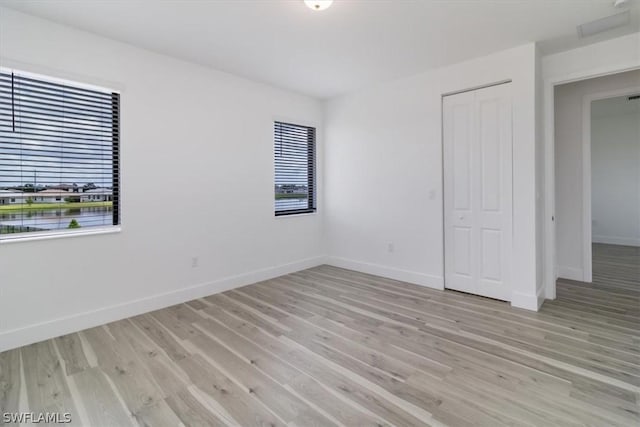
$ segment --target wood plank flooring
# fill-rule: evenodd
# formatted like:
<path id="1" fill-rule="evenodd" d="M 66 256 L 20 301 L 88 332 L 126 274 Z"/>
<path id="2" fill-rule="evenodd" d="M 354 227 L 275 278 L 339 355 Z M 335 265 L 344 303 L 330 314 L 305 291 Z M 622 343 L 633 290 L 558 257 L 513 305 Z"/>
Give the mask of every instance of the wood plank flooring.
<path id="1" fill-rule="evenodd" d="M 634 246 L 628 246 L 594 243 L 592 247 L 593 260 L 592 261 L 592 277 L 594 285 L 617 291 L 623 290 L 640 291 L 640 247 Z"/>
<path id="2" fill-rule="evenodd" d="M 609 250 L 594 266 L 594 285 L 559 281 L 558 300 L 547 302 L 539 313 L 515 309 L 502 302 L 448 291 L 444 292 L 327 266 L 322 266 L 0 354 L 0 412 L 47 411 L 72 412 L 73 425 L 94 426 L 337 426 L 505 426 L 640 426 L 640 290 L 634 268 Z"/>

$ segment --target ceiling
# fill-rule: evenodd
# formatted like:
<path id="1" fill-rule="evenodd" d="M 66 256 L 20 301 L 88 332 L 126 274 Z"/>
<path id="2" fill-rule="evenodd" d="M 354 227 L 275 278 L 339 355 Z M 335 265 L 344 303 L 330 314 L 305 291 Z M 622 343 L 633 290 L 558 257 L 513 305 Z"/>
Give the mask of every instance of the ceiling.
<path id="1" fill-rule="evenodd" d="M 626 9 L 615 9 L 612 0 L 336 0 L 331 8 L 320 12 L 309 10 L 301 0 L 0 0 L 0 5 L 65 24 L 134 45 L 319 98 L 328 98 L 381 82 L 487 54 L 537 40 L 544 53 L 551 53 L 638 31 L 640 19 L 639 0 L 631 0 Z M 576 25 L 629 9 L 633 12 L 630 25 L 583 39 L 577 38 Z"/>
<path id="2" fill-rule="evenodd" d="M 591 108 L 591 114 L 593 118 L 598 118 L 623 115 L 632 114 L 640 114 L 640 99 L 630 100 L 628 99 L 628 95 L 617 97 L 594 101 Z M 629 95 L 640 95 L 640 88 L 637 92 L 631 93 Z"/>

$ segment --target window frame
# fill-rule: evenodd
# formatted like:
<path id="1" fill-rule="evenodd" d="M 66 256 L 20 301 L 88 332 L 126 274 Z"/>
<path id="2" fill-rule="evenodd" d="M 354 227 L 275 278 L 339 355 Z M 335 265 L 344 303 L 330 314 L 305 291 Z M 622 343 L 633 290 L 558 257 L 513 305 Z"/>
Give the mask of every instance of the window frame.
<path id="1" fill-rule="evenodd" d="M 114 215 L 117 215 L 117 223 L 112 225 L 104 225 L 75 229 L 57 229 L 33 232 L 26 232 L 0 235 L 0 245 L 23 242 L 73 237 L 120 233 L 123 229 L 122 222 L 122 191 L 121 187 L 122 173 L 121 163 L 122 145 L 122 95 L 124 91 L 122 85 L 109 81 L 102 81 L 93 77 L 83 76 L 72 73 L 64 73 L 44 67 L 10 60 L 6 60 L 4 65 L 0 67 L 0 71 L 4 73 L 15 73 L 28 78 L 42 80 L 56 84 L 68 85 L 74 88 L 105 92 L 117 97 L 117 127 L 112 133 L 117 135 L 117 158 L 114 153 L 112 173 L 114 187 L 117 179 L 118 185 L 117 196 L 112 196 Z M 38 199 L 34 198 L 34 202 Z"/>
<path id="2" fill-rule="evenodd" d="M 273 118 L 272 123 L 273 136 L 272 139 L 273 157 L 274 161 L 273 166 L 274 175 L 273 180 L 274 186 L 276 181 L 276 166 L 275 162 L 276 142 L 276 125 L 280 124 L 302 128 L 312 131 L 312 137 L 307 148 L 307 189 L 311 188 L 310 195 L 308 191 L 308 199 L 307 208 L 280 210 L 275 209 L 275 189 L 274 192 L 274 214 L 276 218 L 311 215 L 317 213 L 317 176 L 318 172 L 317 165 L 317 125 L 306 123 L 304 121 Z M 313 158 L 309 163 L 309 156 Z"/>

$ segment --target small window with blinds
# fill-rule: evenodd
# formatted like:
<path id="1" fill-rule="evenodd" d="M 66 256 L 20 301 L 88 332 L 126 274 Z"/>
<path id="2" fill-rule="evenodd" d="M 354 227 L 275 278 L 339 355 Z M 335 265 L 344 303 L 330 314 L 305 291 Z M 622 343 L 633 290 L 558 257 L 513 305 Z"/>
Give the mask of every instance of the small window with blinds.
<path id="1" fill-rule="evenodd" d="M 120 224 L 119 193 L 119 123 L 120 102 L 119 93 L 0 68 L 0 241 L 42 234 L 46 235 L 95 230 Z"/>
<path id="2" fill-rule="evenodd" d="M 316 211 L 315 183 L 315 128 L 311 127 L 281 122 L 274 122 L 274 129 L 275 193 L 275 216 L 309 213 Z"/>

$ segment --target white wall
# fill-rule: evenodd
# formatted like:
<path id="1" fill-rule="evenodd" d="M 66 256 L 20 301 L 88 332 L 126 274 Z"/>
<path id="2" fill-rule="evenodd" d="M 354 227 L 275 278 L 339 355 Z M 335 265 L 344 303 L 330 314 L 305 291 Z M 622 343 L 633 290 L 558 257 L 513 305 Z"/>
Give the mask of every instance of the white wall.
<path id="1" fill-rule="evenodd" d="M 325 172 L 327 237 L 331 263 L 437 288 L 443 288 L 442 150 L 441 96 L 446 93 L 480 86 L 509 79 L 513 80 L 514 148 L 514 270 L 516 279 L 513 284 L 512 305 L 537 309 L 539 304 L 536 252 L 536 152 L 535 99 L 536 59 L 535 44 L 530 44 L 481 58 L 384 84 L 330 101 L 326 111 L 326 167 Z M 393 251 L 389 252 L 389 243 L 393 243 Z"/>
<path id="2" fill-rule="evenodd" d="M 585 96 L 637 86 L 640 86 L 640 71 L 628 71 L 628 72 L 595 78 L 557 86 L 555 90 L 555 177 L 556 189 L 555 204 L 557 260 L 559 277 L 583 281 L 584 273 L 583 246 L 583 136 L 582 132 L 583 120 L 583 101 Z"/>
<path id="3" fill-rule="evenodd" d="M 592 242 L 640 246 L 640 110 L 621 114 L 610 110 L 610 113 L 597 116 L 592 115 L 591 130 L 592 198 Z M 606 103 L 606 101 L 594 101 L 594 103 Z"/>
<path id="4" fill-rule="evenodd" d="M 273 191 L 272 121 L 277 118 L 318 125 L 320 169 L 322 171 L 322 104 L 316 100 L 150 52 L 5 9 L 0 9 L 0 65 L 122 89 L 122 232 L 117 234 L 0 244 L 0 350 L 68 332 L 302 268 L 323 262 L 322 215 L 274 218 Z M 199 256 L 199 268 L 191 268 L 191 256 Z M 321 191 L 318 206 L 324 205 Z"/>

